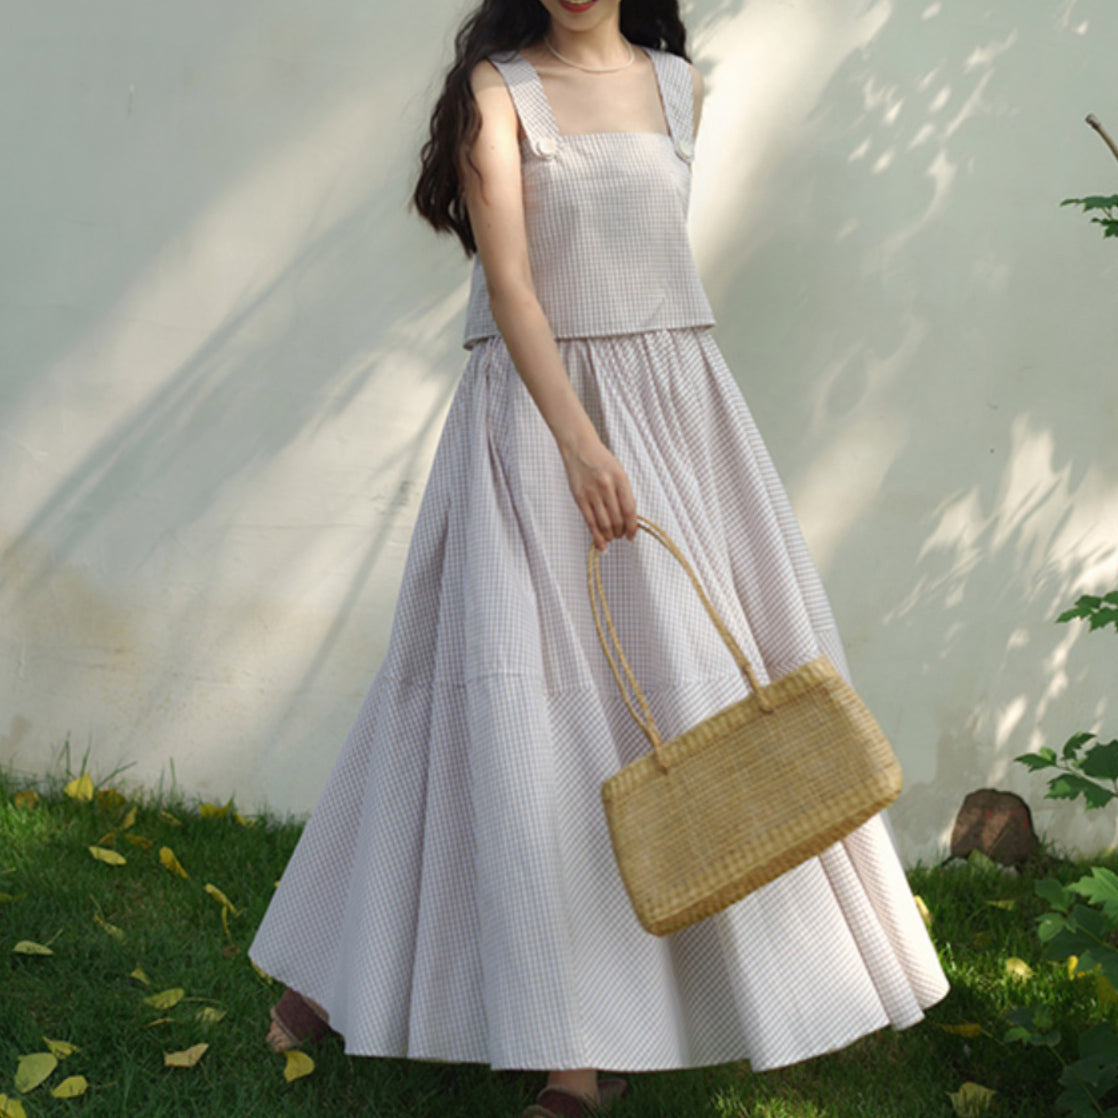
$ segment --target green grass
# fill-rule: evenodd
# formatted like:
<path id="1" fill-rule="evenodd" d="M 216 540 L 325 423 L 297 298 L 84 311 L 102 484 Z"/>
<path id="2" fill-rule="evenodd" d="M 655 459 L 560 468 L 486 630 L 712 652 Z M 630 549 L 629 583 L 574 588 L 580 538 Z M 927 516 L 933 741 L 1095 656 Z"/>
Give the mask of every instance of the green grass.
<path id="1" fill-rule="evenodd" d="M 243 1118 L 317 1114 L 420 1118 L 514 1118 L 543 1083 L 539 1074 L 344 1056 L 337 1037 L 310 1050 L 316 1065 L 312 1075 L 288 1083 L 282 1077 L 286 1058 L 265 1045 L 269 1007 L 282 988 L 256 972 L 244 953 L 302 827 L 294 818 L 259 817 L 242 826 L 232 815 L 206 817 L 176 793 L 147 792 L 114 806 L 97 797 L 82 803 L 63 794 L 64 776 L 41 781 L 36 805 L 17 807 L 13 795 L 23 786 L 0 770 L 0 895 L 17 898 L 0 901 L 0 1092 L 19 1098 L 29 1117 L 52 1115 Z M 1003 1044 L 1004 1011 L 1018 1005 L 1049 1001 L 1070 1026 L 1098 1015 L 1094 979 L 1069 980 L 1063 965 L 1042 960 L 1034 924 L 1044 904 L 1032 893 L 1036 876 L 1078 877 L 1079 867 L 1046 854 L 1020 876 L 972 865 L 912 868 L 908 880 L 933 913 L 932 934 L 953 990 L 919 1025 L 900 1033 L 886 1028 L 837 1052 L 779 1070 L 751 1074 L 747 1064 L 632 1076 L 633 1095 L 611 1111 L 617 1117 L 916 1118 L 953 1114 L 948 1095 L 968 1079 L 997 1091 L 990 1114 L 1022 1118 L 1051 1114 L 1059 1061 L 1053 1051 Z M 44 1037 L 69 1041 L 82 1049 L 62 1061 L 43 1086 L 22 1096 L 13 1085 L 19 1056 L 45 1049 Z M 194 1068 L 166 1068 L 162 1055 L 205 1041 L 210 1047 Z M 48 1093 L 63 1077 L 81 1074 L 90 1082 L 83 1097 L 62 1101 Z M 173 986 L 185 989 L 184 1001 L 162 1013 L 143 1002 L 145 996 Z M 150 849 L 110 835 L 132 804 L 137 808 L 132 833 L 151 839 Z M 126 865 L 108 865 L 93 859 L 86 848 L 100 840 L 126 856 Z M 239 911 L 223 929 L 220 904 L 203 889 L 208 881 L 222 889 Z M 1026 982 L 1007 978 L 1005 962 L 1011 955 L 1024 959 L 1036 973 Z M 190 876 L 184 880 L 160 864 L 159 848 L 169 845 Z M 48 944 L 55 953 L 47 958 L 12 952 L 23 938 Z M 963 1038 L 940 1025 L 977 1022 L 983 1034 Z M 203 1025 L 195 1016 L 206 1005 L 226 1011 L 223 1020 Z M 150 987 L 129 976 L 138 965 L 150 976 Z M 124 934 L 117 939 L 94 920 L 95 914 Z M 996 899 L 1015 901 L 1011 911 L 986 903 Z M 1065 1058 L 1075 1041 L 1068 1031 Z"/>

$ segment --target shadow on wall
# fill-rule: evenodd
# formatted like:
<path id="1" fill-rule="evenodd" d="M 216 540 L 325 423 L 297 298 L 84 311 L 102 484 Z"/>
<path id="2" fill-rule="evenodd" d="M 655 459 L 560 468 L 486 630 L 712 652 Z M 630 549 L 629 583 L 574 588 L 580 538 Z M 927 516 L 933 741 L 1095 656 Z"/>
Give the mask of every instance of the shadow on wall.
<path id="1" fill-rule="evenodd" d="M 789 6 L 758 2 L 706 29 L 698 52 L 715 96 L 728 87 L 736 122 L 717 117 L 716 180 L 697 191 L 715 215 L 696 214 L 705 275 L 721 322 L 719 336 L 775 453 L 828 584 L 861 688 L 905 756 L 907 787 L 892 816 L 908 849 L 944 847 L 964 790 L 995 784 L 1014 787 L 1030 800 L 1042 826 L 1061 810 L 1061 831 L 1089 848 L 1118 839 L 1113 818 L 1083 822 L 1081 809 L 1055 806 L 1011 757 L 1106 720 L 1105 651 L 1092 677 L 1078 631 L 1052 623 L 1078 593 L 1118 581 L 1118 462 L 1112 436 L 1116 410 L 1110 327 L 1116 253 L 1082 217 L 1058 206 L 1063 197 L 1118 186 L 1113 161 L 1081 121 L 1110 98 L 1117 15 L 1101 3 L 1067 0 L 1032 6 L 872 3 Z M 813 26 L 803 53 L 784 31 L 796 19 Z"/>
<path id="2" fill-rule="evenodd" d="M 45 98 L 29 158 L 13 171 L 5 200 L 22 217 L 19 199 L 37 196 L 42 223 L 29 216 L 7 260 L 20 301 L 3 307 L 20 361 L 5 367 L 0 419 L 7 431 L 35 429 L 40 437 L 21 440 L 12 476 L 44 494 L 28 506 L 17 536 L 0 542 L 0 602 L 47 690 L 62 695 L 83 675 L 108 667 L 142 675 L 143 695 L 120 719 L 121 738 L 141 728 L 150 741 L 192 706 L 184 688 L 228 671 L 224 656 L 254 608 L 224 609 L 230 581 L 246 583 L 245 600 L 285 594 L 338 573 L 306 569 L 325 532 L 367 523 L 360 555 L 346 554 L 347 581 L 333 622 L 275 703 L 271 724 L 258 727 L 264 743 L 281 735 L 292 704 L 314 685 L 391 537 L 404 530 L 462 362 L 460 313 L 466 299 L 461 252 L 447 240 L 438 252 L 416 253 L 418 218 L 404 213 L 428 96 L 414 85 L 414 57 L 433 52 L 420 21 L 377 5 L 338 5 L 322 10 L 286 5 L 231 5 L 207 22 L 159 10 L 106 31 L 82 8 L 49 51 L 38 45 L 47 13 L 27 12 L 14 37 L 24 41 L 27 85 L 38 88 L 52 64 L 65 71 Z M 307 448 L 370 390 L 393 402 L 361 448 Z M 112 588 L 155 586 L 160 641 L 148 644 L 113 611 Z M 50 135 L 79 129 L 85 114 L 104 147 L 51 146 Z M 274 537 L 274 549 L 253 572 L 247 532 Z M 271 474 L 301 490 L 289 504 L 260 481 Z M 399 53 L 376 49 L 387 33 L 399 42 Z M 114 34 L 134 39 L 135 50 L 101 39 Z M 308 461 L 326 469 L 315 479 L 305 478 Z M 85 412 L 114 418 L 94 427 Z M 27 742 L 25 719 L 12 747 Z"/>

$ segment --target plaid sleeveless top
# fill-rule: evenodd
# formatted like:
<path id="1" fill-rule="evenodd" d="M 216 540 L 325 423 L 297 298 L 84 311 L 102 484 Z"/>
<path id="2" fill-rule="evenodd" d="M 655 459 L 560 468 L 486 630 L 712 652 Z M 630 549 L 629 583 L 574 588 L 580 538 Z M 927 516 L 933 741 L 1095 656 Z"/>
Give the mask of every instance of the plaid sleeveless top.
<path id="1" fill-rule="evenodd" d="M 693 86 L 688 63 L 672 53 L 641 47 L 652 61 L 670 133 L 610 132 L 560 134 L 537 71 L 518 51 L 489 58 L 507 82 L 526 137 L 521 144 L 523 190 L 528 249 L 536 292 L 555 338 L 615 335 L 663 329 L 713 326 L 713 314 L 695 267 L 686 227 L 693 148 Z M 463 343 L 467 349 L 499 332 L 490 309 L 485 276 L 479 259 L 475 256 Z"/>

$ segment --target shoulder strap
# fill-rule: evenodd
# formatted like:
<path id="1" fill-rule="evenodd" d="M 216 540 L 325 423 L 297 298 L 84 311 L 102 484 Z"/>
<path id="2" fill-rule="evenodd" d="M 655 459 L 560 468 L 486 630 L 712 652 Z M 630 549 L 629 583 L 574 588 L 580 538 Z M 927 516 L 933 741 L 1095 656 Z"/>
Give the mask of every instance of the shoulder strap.
<path id="1" fill-rule="evenodd" d="M 498 70 L 506 82 L 525 133 L 533 148 L 537 148 L 542 139 L 548 146 L 559 134 L 551 108 L 536 70 L 519 52 L 513 51 L 490 56 L 489 60 Z"/>
<path id="2" fill-rule="evenodd" d="M 647 48 L 656 72 L 670 132 L 678 155 L 688 163 L 693 160 L 694 131 L 694 93 L 690 67 L 686 60 L 670 52 Z"/>

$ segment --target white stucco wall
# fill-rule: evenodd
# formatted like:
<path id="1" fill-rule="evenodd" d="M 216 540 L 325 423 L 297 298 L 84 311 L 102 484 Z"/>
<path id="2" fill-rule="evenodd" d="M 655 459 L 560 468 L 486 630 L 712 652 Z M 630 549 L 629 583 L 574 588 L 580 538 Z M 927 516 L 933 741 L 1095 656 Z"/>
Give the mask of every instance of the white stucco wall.
<path id="1" fill-rule="evenodd" d="M 405 213 L 418 144 L 461 5 L 251 0 L 186 6 L 23 2 L 9 5 L 0 52 L 0 544 L 0 765 L 29 774 L 54 768 L 65 740 L 99 779 L 123 765 L 121 784 L 177 783 L 191 793 L 302 813 L 312 807 L 384 649 L 410 530 L 442 419 L 465 357 L 459 346 L 468 270 L 457 248 Z M 1059 201 L 1069 195 L 1118 192 L 1118 166 L 1082 121 L 1093 110 L 1118 133 L 1118 12 L 1112 0 L 700 0 L 691 8 L 692 51 L 710 86 L 695 168 L 692 223 L 696 252 L 720 321 L 717 335 L 786 482 L 828 586 L 860 689 L 896 744 L 908 782 L 891 815 L 907 860 L 940 853 L 965 792 L 990 784 L 1025 794 L 1041 831 L 1090 851 L 1118 838 L 1114 810 L 1088 822 L 1079 806 L 1055 805 L 1011 757 L 1084 728 L 1117 731 L 1118 638 L 1052 622 L 1078 593 L 1118 586 L 1118 397 L 1115 382 L 1117 246 Z"/>

